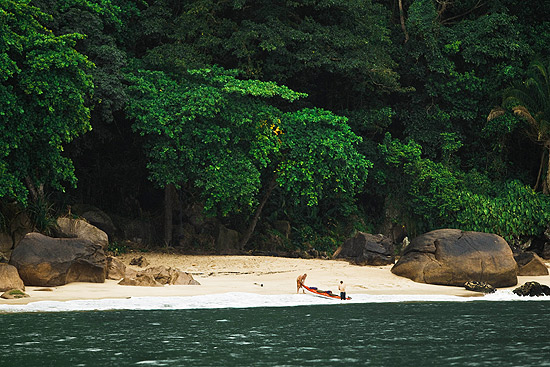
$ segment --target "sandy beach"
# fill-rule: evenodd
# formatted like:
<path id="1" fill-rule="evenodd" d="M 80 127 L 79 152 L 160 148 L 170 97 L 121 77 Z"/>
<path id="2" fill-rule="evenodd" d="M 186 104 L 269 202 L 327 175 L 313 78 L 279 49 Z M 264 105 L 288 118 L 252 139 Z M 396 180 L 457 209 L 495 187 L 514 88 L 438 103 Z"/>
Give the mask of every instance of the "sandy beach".
<path id="1" fill-rule="evenodd" d="M 162 265 L 179 269 L 191 274 L 201 285 L 150 287 L 122 286 L 115 280 L 108 280 L 104 283 L 72 283 L 57 287 L 26 287 L 26 292 L 31 298 L 11 300 L 0 299 L 0 304 L 24 304 L 40 301 L 58 301 L 138 297 L 160 297 L 191 296 L 240 292 L 271 295 L 290 294 L 296 292 L 296 277 L 304 272 L 308 274 L 305 284 L 336 292 L 340 280 L 346 281 L 348 294 L 397 295 L 435 295 L 476 296 L 480 294 L 457 287 L 422 284 L 392 274 L 390 270 L 392 266 L 357 266 L 341 260 L 299 259 L 263 256 L 235 256 L 179 255 L 159 253 L 147 253 L 143 255 L 152 266 Z M 518 286 L 530 281 L 536 281 L 550 286 L 550 276 L 518 276 Z M 129 253 L 117 257 L 129 267 L 140 271 L 138 266 L 129 266 L 130 261 L 138 255 Z"/>

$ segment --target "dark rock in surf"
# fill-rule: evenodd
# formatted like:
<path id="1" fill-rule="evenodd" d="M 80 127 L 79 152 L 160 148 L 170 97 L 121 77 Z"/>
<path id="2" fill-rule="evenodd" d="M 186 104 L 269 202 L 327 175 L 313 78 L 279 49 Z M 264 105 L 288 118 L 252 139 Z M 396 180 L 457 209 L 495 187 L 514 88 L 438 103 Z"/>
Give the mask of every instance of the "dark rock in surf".
<path id="1" fill-rule="evenodd" d="M 513 293 L 519 296 L 550 296 L 550 287 L 546 285 L 541 285 L 540 283 L 533 281 L 526 283 L 519 287 L 513 290 Z"/>
<path id="2" fill-rule="evenodd" d="M 489 284 L 485 282 L 471 281 L 464 283 L 465 290 L 466 289 L 467 290 L 489 294 L 489 293 L 493 293 L 497 290 L 494 287 Z"/>

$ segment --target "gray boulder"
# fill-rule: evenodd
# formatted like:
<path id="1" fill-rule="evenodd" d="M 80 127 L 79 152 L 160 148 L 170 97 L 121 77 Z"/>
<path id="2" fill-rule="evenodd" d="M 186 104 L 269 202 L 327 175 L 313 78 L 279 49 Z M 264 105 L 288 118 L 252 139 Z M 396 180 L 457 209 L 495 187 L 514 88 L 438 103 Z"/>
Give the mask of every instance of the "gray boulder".
<path id="1" fill-rule="evenodd" d="M 392 264 L 395 262 L 393 241 L 389 238 L 382 235 L 373 235 L 368 233 L 358 232 L 355 236 L 345 241 L 336 251 L 333 255 L 333 259 L 346 259 L 355 264 L 360 265 L 372 265 L 376 266 Z"/>
<path id="2" fill-rule="evenodd" d="M 544 262 L 536 253 L 532 252 L 525 252 L 513 256 L 518 264 L 518 275 L 523 276 L 540 276 L 549 275 L 549 271 Z"/>
<path id="3" fill-rule="evenodd" d="M 414 281 L 422 283 L 445 285 L 462 286 L 469 281 L 485 282 L 495 287 L 509 287 L 517 284 L 517 265 L 510 248 L 504 239 L 498 235 L 476 232 L 466 232 L 455 229 L 441 229 L 424 234 L 413 239 L 407 248 L 403 251 L 403 255 L 390 271 L 396 275 L 406 277 Z"/>
<path id="4" fill-rule="evenodd" d="M 60 230 L 66 237 L 72 237 L 85 239 L 97 244 L 101 245 L 103 249 L 107 249 L 109 242 L 107 234 L 98 228 L 90 224 L 83 220 L 79 219 L 75 219 L 63 217 L 57 218 L 57 223 Z"/>
<path id="5" fill-rule="evenodd" d="M 17 269 L 13 266 L 5 263 L 0 263 L 0 292 L 2 292 L 14 289 L 25 290 L 24 284 L 18 273 Z"/>
<path id="6" fill-rule="evenodd" d="M 28 233 L 11 254 L 10 264 L 16 267 L 25 285 L 34 286 L 58 286 L 73 282 L 90 282 L 101 283 L 105 281 L 106 271 L 106 258 L 102 246 L 80 238 L 51 238 L 38 233 Z"/>

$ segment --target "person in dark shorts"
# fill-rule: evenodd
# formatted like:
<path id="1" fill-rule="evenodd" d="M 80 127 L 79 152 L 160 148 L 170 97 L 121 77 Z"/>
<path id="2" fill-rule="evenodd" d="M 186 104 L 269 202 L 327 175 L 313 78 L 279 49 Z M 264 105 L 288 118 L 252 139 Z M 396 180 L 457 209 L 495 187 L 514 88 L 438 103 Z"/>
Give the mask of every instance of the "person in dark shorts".
<path id="1" fill-rule="evenodd" d="M 346 286 L 344 282 L 342 281 L 340 281 L 338 288 L 340 292 L 340 298 L 341 300 L 345 300 L 346 298 Z"/>

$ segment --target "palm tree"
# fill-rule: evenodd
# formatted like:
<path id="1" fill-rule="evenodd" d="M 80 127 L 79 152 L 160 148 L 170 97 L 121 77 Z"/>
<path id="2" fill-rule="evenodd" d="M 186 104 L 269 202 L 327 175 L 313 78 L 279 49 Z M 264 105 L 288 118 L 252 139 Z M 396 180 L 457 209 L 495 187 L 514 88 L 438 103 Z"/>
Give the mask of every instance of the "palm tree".
<path id="1" fill-rule="evenodd" d="M 527 131 L 527 136 L 534 142 L 543 146 L 540 166 L 535 189 L 538 187 L 540 180 L 545 160 L 544 157 L 547 156 L 546 165 L 546 176 L 542 184 L 542 191 L 546 194 L 550 194 L 550 95 L 549 62 L 544 62 L 540 59 L 536 59 L 529 64 L 527 78 L 522 84 L 517 84 L 505 90 L 503 94 L 503 100 L 501 106 L 494 108 L 487 117 L 487 121 L 491 120 L 503 115 L 508 110 L 518 117 L 526 121 L 528 126 Z"/>

